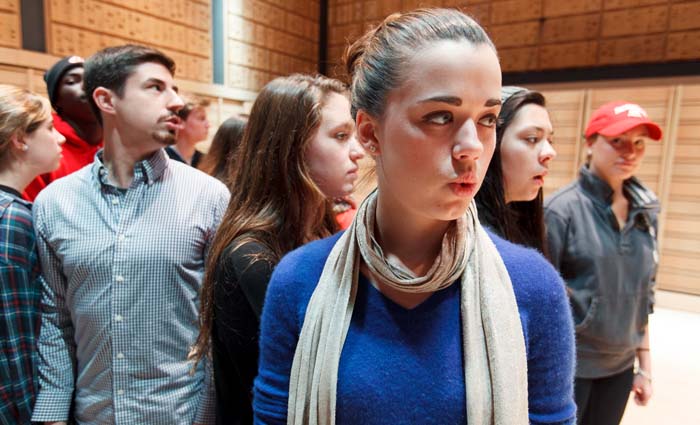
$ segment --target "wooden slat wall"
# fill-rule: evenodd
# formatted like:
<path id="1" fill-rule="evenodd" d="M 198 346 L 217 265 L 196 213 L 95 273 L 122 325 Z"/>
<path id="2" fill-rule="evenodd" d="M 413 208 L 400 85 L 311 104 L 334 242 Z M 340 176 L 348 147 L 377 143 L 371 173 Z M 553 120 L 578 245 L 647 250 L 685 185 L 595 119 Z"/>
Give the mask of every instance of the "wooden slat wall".
<path id="1" fill-rule="evenodd" d="M 227 61 L 228 81 L 227 85 L 245 90 L 258 91 L 269 81 L 275 77 L 292 73 L 316 73 L 318 60 L 320 4 L 318 0 L 289 0 L 285 1 L 263 0 L 229 0 L 227 4 Z"/>
<path id="2" fill-rule="evenodd" d="M 367 27 L 393 12 L 410 10 L 420 6 L 458 7 L 474 16 L 488 31 L 498 48 L 504 71 L 527 71 L 642 63 L 656 63 L 700 58 L 700 1 L 678 0 L 457 0 L 378 0 L 368 1 L 346 0 L 329 0 L 329 59 L 339 61 L 347 40 L 355 40 Z"/>
<path id="3" fill-rule="evenodd" d="M 680 97 L 673 164 L 670 174 L 670 183 L 665 208 L 666 214 L 665 218 L 659 283 L 661 287 L 679 291 L 700 294 L 700 86 L 683 86 L 679 93 Z"/>
<path id="4" fill-rule="evenodd" d="M 0 0 L 0 46 L 12 47 L 17 48 L 21 47 L 20 16 L 19 0 Z"/>
<path id="5" fill-rule="evenodd" d="M 44 54 L 0 47 L 0 84 L 11 84 L 31 90 L 38 94 L 47 95 L 43 74 L 46 69 L 54 64 L 61 57 Z M 211 124 L 210 129 L 210 139 L 222 122 L 232 115 L 249 111 L 253 97 L 247 92 L 234 90 L 221 86 L 206 84 L 178 78 L 178 85 L 184 93 L 191 94 L 210 100 L 210 105 L 208 109 L 208 118 Z M 208 150 L 209 139 L 199 147 L 204 151 Z"/>
<path id="6" fill-rule="evenodd" d="M 206 82 L 212 82 L 211 37 L 211 6 L 209 0 L 47 0 L 46 4 L 47 38 L 48 53 L 59 56 L 74 55 L 88 56 L 104 47 L 132 42 L 154 46 L 171 56 L 177 63 L 179 77 L 191 80 Z"/>

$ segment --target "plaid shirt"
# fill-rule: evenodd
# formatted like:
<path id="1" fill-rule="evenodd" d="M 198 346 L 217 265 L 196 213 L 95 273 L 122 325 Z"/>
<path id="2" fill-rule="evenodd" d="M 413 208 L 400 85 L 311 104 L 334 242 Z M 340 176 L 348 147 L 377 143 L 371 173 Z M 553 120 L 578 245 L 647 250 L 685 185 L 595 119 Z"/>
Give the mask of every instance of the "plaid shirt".
<path id="1" fill-rule="evenodd" d="M 31 411 L 36 392 L 37 383 L 35 379 L 37 359 L 36 343 L 39 336 L 39 315 L 40 287 L 36 278 L 38 274 L 38 263 L 35 251 L 35 239 L 32 227 L 31 204 L 12 193 L 0 189 L 0 424 L 28 424 L 31 417 Z"/>
<path id="2" fill-rule="evenodd" d="M 67 420 L 72 405 L 75 418 L 79 424 L 108 424 L 191 425 L 193 421 L 211 423 L 214 415 L 214 393 L 206 374 L 210 369 L 204 362 L 191 374 L 193 363 L 186 358 L 198 335 L 199 293 L 207 253 L 229 199 L 228 189 L 217 180 L 195 169 L 168 159 L 162 149 L 148 159 L 135 164 L 132 185 L 126 190 L 111 185 L 99 151 L 93 164 L 55 182 L 40 193 L 33 208 L 38 250 L 44 276 L 42 326 L 39 348 L 40 389 L 32 420 L 37 421 Z"/>

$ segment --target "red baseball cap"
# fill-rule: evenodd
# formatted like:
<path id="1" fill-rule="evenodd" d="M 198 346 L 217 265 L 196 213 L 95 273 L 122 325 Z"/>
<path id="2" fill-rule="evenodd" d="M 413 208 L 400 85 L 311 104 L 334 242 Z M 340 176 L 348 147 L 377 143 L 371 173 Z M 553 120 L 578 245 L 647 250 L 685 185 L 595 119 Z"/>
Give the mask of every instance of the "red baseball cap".
<path id="1" fill-rule="evenodd" d="M 585 137 L 587 138 L 597 134 L 607 137 L 617 136 L 639 125 L 645 125 L 648 130 L 650 138 L 659 141 L 662 137 L 662 131 L 659 125 L 650 120 L 646 112 L 643 108 L 636 104 L 624 101 L 613 101 L 603 105 L 596 110 L 589 121 L 585 131 Z"/>

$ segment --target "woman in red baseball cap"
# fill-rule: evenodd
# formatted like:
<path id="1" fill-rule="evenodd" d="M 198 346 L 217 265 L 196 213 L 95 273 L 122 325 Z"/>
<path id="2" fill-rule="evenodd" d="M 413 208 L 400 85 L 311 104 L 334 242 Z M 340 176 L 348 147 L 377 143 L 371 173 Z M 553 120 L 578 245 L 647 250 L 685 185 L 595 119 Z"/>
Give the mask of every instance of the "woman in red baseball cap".
<path id="1" fill-rule="evenodd" d="M 639 105 L 623 101 L 606 103 L 594 112 L 585 131 L 588 158 L 576 181 L 560 190 L 545 202 L 545 217 L 550 258 L 566 282 L 576 328 L 577 360 L 575 391 L 579 424 L 620 424 L 630 392 L 634 391 L 637 404 L 646 405 L 652 394 L 649 333 L 647 329 L 648 315 L 653 309 L 653 289 L 658 260 L 656 233 L 659 203 L 655 195 L 634 176 L 641 164 L 647 143 L 662 139 L 662 131 Z"/>

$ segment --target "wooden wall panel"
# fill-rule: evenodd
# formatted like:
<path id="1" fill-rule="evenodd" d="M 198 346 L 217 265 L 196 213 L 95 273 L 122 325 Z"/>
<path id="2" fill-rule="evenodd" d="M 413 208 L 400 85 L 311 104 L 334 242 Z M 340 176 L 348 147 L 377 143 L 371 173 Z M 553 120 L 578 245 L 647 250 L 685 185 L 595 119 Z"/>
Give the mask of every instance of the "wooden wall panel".
<path id="1" fill-rule="evenodd" d="M 153 46 L 172 56 L 177 65 L 177 76 L 186 79 L 205 82 L 212 82 L 211 37 L 210 29 L 211 23 L 210 11 L 212 6 L 207 2 L 190 0 L 146 1 L 118 0 L 47 0 L 48 53 L 60 56 L 76 54 L 83 56 L 88 56 L 98 50 L 107 46 L 126 43 L 137 43 Z"/>
<path id="2" fill-rule="evenodd" d="M 681 91 L 680 108 L 676 133 L 675 145 L 665 217 L 659 285 L 667 289 L 700 294 L 700 212 L 700 138 L 700 86 L 684 86 Z"/>
<path id="3" fill-rule="evenodd" d="M 545 182 L 544 190 L 546 195 L 571 182 L 578 170 L 581 145 L 581 130 L 584 110 L 586 106 L 585 91 L 579 90 L 577 91 L 555 91 L 543 92 L 546 98 L 548 109 L 554 130 L 553 145 L 557 153 L 556 159 L 551 162 L 550 173 Z"/>
<path id="4" fill-rule="evenodd" d="M 178 84 L 184 95 L 192 95 L 209 100 L 208 117 L 210 124 L 209 140 L 201 143 L 198 147 L 203 153 L 207 151 L 210 141 L 220 124 L 229 117 L 235 114 L 248 113 L 253 97 L 247 92 L 232 89 L 221 86 L 196 82 L 177 78 Z M 43 96 L 47 96 L 46 87 L 43 77 L 44 71 L 59 60 L 61 55 L 56 56 L 16 49 L 0 47 L 0 84 L 11 84 L 28 89 Z"/>
<path id="5" fill-rule="evenodd" d="M 549 70 L 648 63 L 663 63 L 671 61 L 700 59 L 700 0 L 584 0 L 572 1 L 550 0 L 490 0 L 468 1 L 452 0 L 434 1 L 382 0 L 367 1 L 353 0 L 329 1 L 330 12 L 328 57 L 338 63 L 346 43 L 353 41 L 371 25 L 376 23 L 392 12 L 409 10 L 417 5 L 426 6 L 432 4 L 448 7 L 456 7 L 473 15 L 491 36 L 499 51 L 504 72 Z"/>
<path id="6" fill-rule="evenodd" d="M 21 47 L 21 37 L 19 7 L 19 0 L 0 0 L 0 46 L 19 48 Z"/>
<path id="7" fill-rule="evenodd" d="M 315 73 L 318 66 L 319 22 L 320 5 L 318 1 L 293 0 L 284 2 L 272 0 L 233 0 L 227 2 L 227 33 L 226 37 L 228 86 L 254 91 L 258 91 L 268 82 L 275 77 L 297 72 L 306 73 Z"/>

